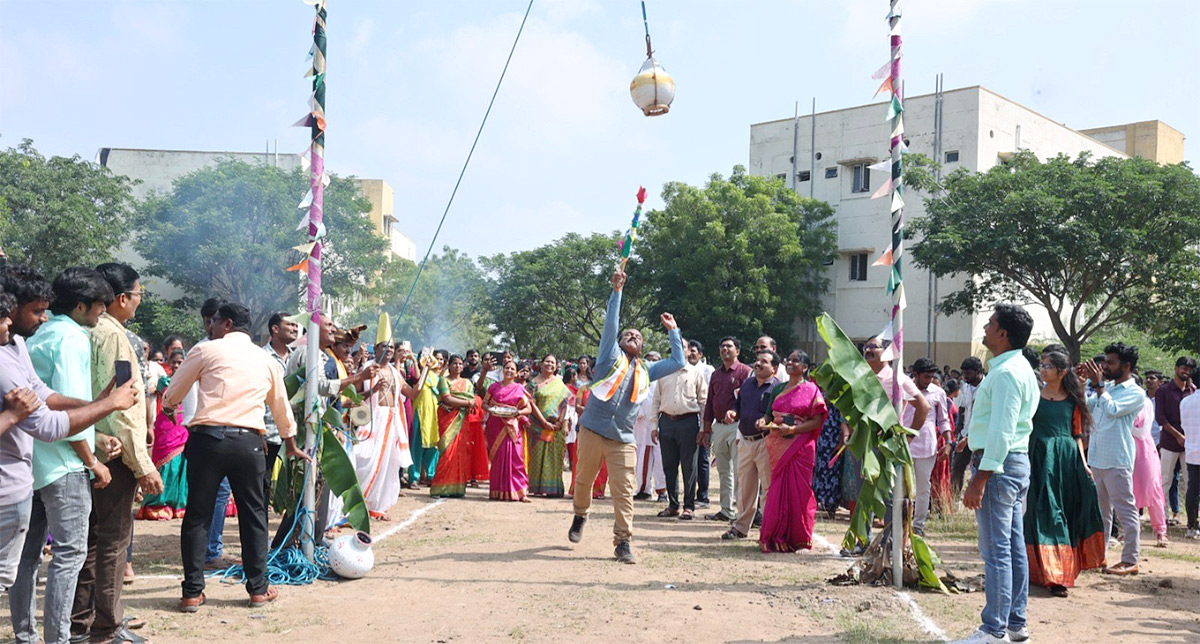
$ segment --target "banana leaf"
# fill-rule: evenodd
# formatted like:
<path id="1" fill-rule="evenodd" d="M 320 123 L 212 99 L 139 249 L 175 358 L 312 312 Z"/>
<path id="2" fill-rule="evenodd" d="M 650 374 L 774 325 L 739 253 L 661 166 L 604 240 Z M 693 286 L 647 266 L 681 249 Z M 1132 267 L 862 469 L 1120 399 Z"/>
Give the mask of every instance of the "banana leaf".
<path id="1" fill-rule="evenodd" d="M 353 463 L 331 428 L 327 426 L 322 429 L 322 442 L 319 458 L 322 473 L 330 490 L 343 500 L 343 511 L 349 523 L 357 530 L 370 533 L 369 514 Z"/>
<path id="2" fill-rule="evenodd" d="M 294 398 L 298 392 L 302 392 L 305 379 L 303 370 L 298 370 L 285 376 L 284 381 L 285 386 L 289 400 Z"/>
<path id="3" fill-rule="evenodd" d="M 347 386 L 341 391 L 340 395 L 351 402 L 353 406 L 361 405 L 363 403 L 364 399 L 360 393 L 352 386 Z"/>
<path id="4" fill-rule="evenodd" d="M 846 447 L 860 462 L 863 482 L 851 521 L 843 541 L 844 548 L 851 549 L 866 543 L 871 515 L 884 517 L 894 487 L 899 464 L 907 499 L 913 497 L 914 475 L 908 441 L 917 432 L 903 426 L 889 396 L 855 344 L 828 314 L 822 314 L 816 321 L 818 330 L 828 348 L 828 357 L 812 374 L 825 393 L 827 400 L 841 411 L 853 432 Z M 913 535 L 913 552 L 921 572 L 921 585 L 945 590 L 933 571 L 937 557 L 924 541 Z M 906 520 L 906 533 L 911 533 L 911 515 Z"/>

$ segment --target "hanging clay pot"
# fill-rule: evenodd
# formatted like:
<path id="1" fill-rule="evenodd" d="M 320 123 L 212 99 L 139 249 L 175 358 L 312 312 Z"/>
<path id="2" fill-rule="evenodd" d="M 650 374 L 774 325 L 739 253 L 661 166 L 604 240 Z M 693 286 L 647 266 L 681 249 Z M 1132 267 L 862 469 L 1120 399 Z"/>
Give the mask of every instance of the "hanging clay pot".
<path id="1" fill-rule="evenodd" d="M 653 57 L 648 57 L 631 83 L 630 90 L 633 101 L 646 116 L 657 116 L 668 112 L 675 95 L 675 81 Z"/>

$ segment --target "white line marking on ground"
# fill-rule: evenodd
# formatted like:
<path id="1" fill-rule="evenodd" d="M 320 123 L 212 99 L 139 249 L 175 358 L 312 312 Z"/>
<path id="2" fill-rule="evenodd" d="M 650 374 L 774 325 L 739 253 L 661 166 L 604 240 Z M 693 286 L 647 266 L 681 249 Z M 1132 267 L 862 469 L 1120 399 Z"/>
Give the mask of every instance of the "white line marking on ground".
<path id="1" fill-rule="evenodd" d="M 446 501 L 446 498 L 439 498 L 431 504 L 423 506 L 412 511 L 407 519 L 384 532 L 377 537 L 373 537 L 373 541 L 378 543 L 411 526 L 423 515 Z"/>
<path id="2" fill-rule="evenodd" d="M 897 595 L 908 605 L 913 618 L 917 623 L 927 634 L 944 642 L 949 640 L 947 634 L 931 619 L 927 616 L 916 601 L 907 591 L 897 591 Z M 813 533 L 813 544 L 820 548 L 827 550 L 835 556 L 840 556 L 840 548 L 827 540 L 823 536 Z"/>
<path id="3" fill-rule="evenodd" d="M 840 556 L 840 548 L 829 541 L 819 534 L 813 533 L 813 543 L 820 548 L 826 550 L 831 554 L 836 556 Z"/>
<path id="4" fill-rule="evenodd" d="M 377 543 L 384 540 L 405 529 L 412 526 L 423 515 L 444 502 L 446 498 L 440 498 L 433 502 L 416 509 L 412 511 L 406 520 L 392 527 L 377 537 L 373 537 L 373 541 Z M 155 580 L 179 580 L 183 577 L 179 575 L 138 575 L 136 579 Z"/>
<path id="5" fill-rule="evenodd" d="M 897 595 L 909 605 L 913 618 L 921 627 L 925 632 L 943 642 L 949 641 L 947 634 L 928 617 L 908 592 L 902 591 L 897 591 Z"/>

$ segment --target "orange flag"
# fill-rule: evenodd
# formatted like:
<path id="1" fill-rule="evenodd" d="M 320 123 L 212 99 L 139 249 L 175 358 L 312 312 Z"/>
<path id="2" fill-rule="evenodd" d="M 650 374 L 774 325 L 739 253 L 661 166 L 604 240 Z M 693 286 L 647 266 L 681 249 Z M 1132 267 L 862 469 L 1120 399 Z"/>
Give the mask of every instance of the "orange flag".
<path id="1" fill-rule="evenodd" d="M 892 266 L 894 262 L 893 255 L 893 250 L 891 244 L 880 257 L 880 258 L 873 262 L 872 266 Z"/>
<path id="2" fill-rule="evenodd" d="M 885 79 L 872 98 L 876 96 L 880 93 L 886 90 L 890 93 L 894 91 L 894 89 L 891 77 L 890 76 Z"/>
<path id="3" fill-rule="evenodd" d="M 307 272 L 308 264 L 308 259 L 307 257 L 299 263 L 287 268 L 286 270 L 287 272 L 296 271 Z"/>

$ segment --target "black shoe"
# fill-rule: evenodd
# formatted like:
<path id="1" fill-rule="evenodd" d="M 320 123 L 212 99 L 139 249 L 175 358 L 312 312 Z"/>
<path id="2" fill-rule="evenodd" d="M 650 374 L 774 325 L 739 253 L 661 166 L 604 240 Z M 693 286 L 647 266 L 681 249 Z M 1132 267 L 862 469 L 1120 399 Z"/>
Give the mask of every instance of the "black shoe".
<path id="1" fill-rule="evenodd" d="M 649 493 L 642 492 L 634 495 L 633 498 L 636 501 L 650 500 L 651 496 Z"/>
<path id="2" fill-rule="evenodd" d="M 735 528 L 731 527 L 728 531 L 721 535 L 721 540 L 734 540 L 743 539 L 747 537 L 747 535 L 739 531 Z"/>
<path id="3" fill-rule="evenodd" d="M 721 511 L 712 514 L 706 515 L 705 519 L 716 521 L 721 521 L 730 522 L 734 520 L 734 519 L 728 516 Z M 699 506 L 698 502 L 696 506 Z"/>
<path id="4" fill-rule="evenodd" d="M 755 515 L 751 525 L 755 528 L 761 528 L 763 520 L 762 513 L 760 512 Z"/>
<path id="5" fill-rule="evenodd" d="M 630 564 L 635 564 L 636 561 L 632 552 L 629 541 L 622 541 L 615 547 L 614 555 L 619 563 Z"/>
<path id="6" fill-rule="evenodd" d="M 710 507 L 710 503 L 708 499 L 696 499 L 695 504 L 696 508 L 702 509 L 706 509 Z"/>
<path id="7" fill-rule="evenodd" d="M 573 519 L 572 525 L 568 533 L 569 542 L 577 543 L 581 542 L 583 529 L 588 518 L 576 515 Z"/>

